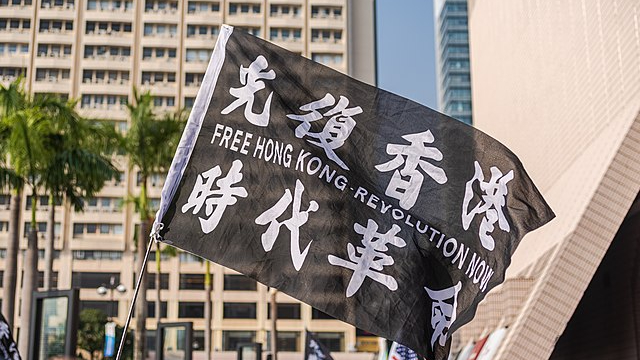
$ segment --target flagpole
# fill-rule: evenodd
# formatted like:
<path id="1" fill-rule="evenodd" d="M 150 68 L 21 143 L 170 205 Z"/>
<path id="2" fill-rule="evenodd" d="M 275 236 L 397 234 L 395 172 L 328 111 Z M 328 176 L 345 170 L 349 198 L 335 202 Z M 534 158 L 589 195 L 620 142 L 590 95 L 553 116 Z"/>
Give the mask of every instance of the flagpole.
<path id="1" fill-rule="evenodd" d="M 155 234 L 150 237 L 149 242 L 142 265 L 139 273 L 129 311 L 124 327 L 116 358 L 116 360 L 120 360 L 121 356 L 123 350 L 127 332 L 133 313 L 133 311 L 139 290 L 141 282 L 143 275 L 146 270 L 146 266 L 148 259 L 150 251 L 155 240 Z"/>
<path id="2" fill-rule="evenodd" d="M 272 356 L 272 360 L 277 360 L 277 303 L 276 299 L 277 291 L 275 288 L 270 288 L 270 312 L 272 323 L 271 338 L 270 340 L 271 344 Z"/>

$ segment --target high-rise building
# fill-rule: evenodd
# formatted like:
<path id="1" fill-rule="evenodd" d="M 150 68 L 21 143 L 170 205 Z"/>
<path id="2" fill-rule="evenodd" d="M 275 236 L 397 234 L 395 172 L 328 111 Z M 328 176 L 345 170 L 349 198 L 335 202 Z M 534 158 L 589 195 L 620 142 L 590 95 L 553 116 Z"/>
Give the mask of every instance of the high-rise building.
<path id="1" fill-rule="evenodd" d="M 6 84 L 21 74 L 25 76 L 26 89 L 32 94 L 53 93 L 79 100 L 78 111 L 87 118 L 113 121 L 123 131 L 129 126 L 125 104 L 132 99 L 133 86 L 152 91 L 157 109 L 168 111 L 192 106 L 222 24 L 234 25 L 237 31 L 245 31 L 375 85 L 374 0 L 139 0 L 0 0 L 0 82 Z M 81 308 L 99 308 L 122 323 L 126 317 L 134 285 L 135 265 L 132 241 L 139 217 L 124 199 L 140 191 L 137 171 L 128 167 L 126 157 L 116 157 L 121 176 L 108 184 L 95 198 L 88 199 L 84 213 L 76 213 L 63 206 L 57 206 L 55 232 L 54 288 L 80 287 Z M 213 268 L 213 347 L 215 351 L 234 351 L 238 342 L 265 341 L 269 334 L 267 287 L 216 264 Z M 197 257 L 182 252 L 178 257 L 161 259 L 161 309 L 155 309 L 154 266 L 150 263 L 148 337 L 154 338 L 155 311 L 161 311 L 162 321 L 193 321 L 196 342 L 202 351 L 204 340 L 204 267 Z M 281 351 L 303 351 L 304 328 L 317 332 L 320 339 L 334 351 L 349 351 L 357 348 L 359 331 L 281 293 L 278 297 L 279 337 Z M 8 233 L 9 195 L 0 195 L 0 273 L 3 268 Z M 114 293 L 114 302 L 95 291 L 98 287 L 109 282 L 112 277 L 128 289 L 126 294 Z M 43 249 L 47 217 L 47 199 L 43 197 L 38 200 L 39 249 Z M 31 201 L 26 193 L 22 199 L 21 248 L 25 248 Z M 151 207 L 158 207 L 164 176 L 156 173 L 150 180 Z"/>
<path id="2" fill-rule="evenodd" d="M 467 4 L 467 0 L 435 0 L 434 5 L 436 56 L 436 72 L 438 95 L 438 103 L 439 111 L 463 122 L 468 124 L 472 124 L 472 107 L 471 92 Z"/>
<path id="3" fill-rule="evenodd" d="M 494 289 L 480 305 L 475 319 L 460 330 L 460 346 L 482 338 L 498 327 L 507 327 L 505 337 L 499 342 L 494 339 L 495 360 L 582 359 L 636 359 L 640 357 L 638 298 L 640 287 L 638 239 L 640 219 L 640 36 L 640 4 L 637 0 L 549 1 L 507 0 L 486 1 L 470 0 L 469 7 L 474 125 L 499 140 L 516 153 L 558 217 L 525 237 L 514 254 L 503 285 Z"/>

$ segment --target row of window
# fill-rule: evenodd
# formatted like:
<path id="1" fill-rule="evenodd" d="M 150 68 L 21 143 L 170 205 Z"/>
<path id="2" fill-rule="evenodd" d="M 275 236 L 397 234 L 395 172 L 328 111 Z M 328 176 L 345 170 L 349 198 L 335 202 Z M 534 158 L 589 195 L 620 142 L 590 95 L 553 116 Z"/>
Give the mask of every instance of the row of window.
<path id="1" fill-rule="evenodd" d="M 72 282 L 73 286 L 81 288 L 96 288 L 100 286 L 104 283 L 108 283 L 111 277 L 115 278 L 118 283 L 120 280 L 120 273 L 92 272 L 74 272 L 72 276 Z M 257 281 L 240 274 L 225 274 L 223 289 L 226 291 L 257 291 Z M 122 251 L 85 251 L 73 251 L 74 259 L 83 260 L 120 260 L 122 257 Z M 204 290 L 204 274 L 180 274 L 179 290 Z M 169 289 L 169 273 L 160 273 L 160 288 L 164 290 Z M 148 289 L 155 289 L 155 273 L 149 273 L 147 277 L 148 285 Z M 135 272 L 132 277 L 136 278 Z M 155 259 L 155 252 L 153 252 L 153 256 Z M 154 262 L 154 259 L 149 260 Z"/>
<path id="2" fill-rule="evenodd" d="M 123 224 L 93 223 L 73 223 L 73 237 L 81 237 L 84 235 L 123 235 Z"/>
<path id="3" fill-rule="evenodd" d="M 15 6 L 27 6 L 32 5 L 32 0 L 0 0 L 0 7 Z"/>
<path id="4" fill-rule="evenodd" d="M 66 57 L 71 55 L 71 45 L 54 44 L 40 43 L 37 48 L 37 57 Z"/>
<path id="5" fill-rule="evenodd" d="M 46 81 L 51 82 L 58 82 L 64 80 L 68 80 L 70 77 L 70 69 L 46 68 L 37 68 L 36 71 L 36 75 L 35 82 L 42 82 Z"/>
<path id="6" fill-rule="evenodd" d="M 275 41 L 300 41 L 302 32 L 302 29 L 296 28 L 279 28 L 272 27 L 270 30 L 270 40 Z"/>
<path id="7" fill-rule="evenodd" d="M 270 17 L 292 17 L 296 18 L 300 16 L 301 10 L 301 6 L 287 5 L 270 5 Z"/>
<path id="8" fill-rule="evenodd" d="M 75 5 L 75 0 L 42 0 L 41 3 L 41 8 L 46 8 L 44 9 L 52 8 L 73 9 Z"/>
<path id="9" fill-rule="evenodd" d="M 163 47 L 158 48 L 144 47 L 143 50 L 143 60 L 156 59 L 175 59 L 177 54 L 177 48 L 161 48 Z"/>
<path id="10" fill-rule="evenodd" d="M 320 18 L 327 19 L 325 18 L 342 19 L 342 7 L 336 6 L 312 6 L 311 13 L 311 18 Z"/>
<path id="11" fill-rule="evenodd" d="M 112 59 L 128 57 L 131 55 L 131 48 L 127 46 L 108 46 L 86 45 L 84 48 L 84 59 L 93 58 L 105 58 L 109 55 Z"/>
<path id="12" fill-rule="evenodd" d="M 144 71 L 142 73 L 142 83 L 146 85 L 152 84 L 163 83 L 176 83 L 176 72 Z"/>
<path id="13" fill-rule="evenodd" d="M 111 35 L 121 35 L 125 33 L 132 33 L 132 24 L 129 22 L 102 22 L 90 21 L 86 23 L 85 34 L 90 34 Z"/>
<path id="14" fill-rule="evenodd" d="M 218 35 L 220 30 L 219 26 L 213 25 L 207 25 L 201 24 L 203 25 L 187 25 L 187 38 L 195 37 L 206 38 L 210 38 L 214 37 Z"/>
<path id="15" fill-rule="evenodd" d="M 87 10 L 113 11 L 129 11 L 133 9 L 133 1 L 109 0 L 87 0 Z"/>
<path id="16" fill-rule="evenodd" d="M 11 55 L 22 54 L 28 54 L 29 50 L 29 44 L 27 43 L 0 43 L 0 56 L 8 55 L 13 56 Z"/>
<path id="17" fill-rule="evenodd" d="M 211 55 L 211 50 L 209 49 L 187 49 L 186 52 L 186 59 L 185 57 L 186 62 L 208 62 L 209 59 Z"/>
<path id="18" fill-rule="evenodd" d="M 73 30 L 73 20 L 55 20 L 41 19 L 39 25 L 39 33 L 47 33 L 51 32 L 53 33 L 68 32 Z"/>
<path id="19" fill-rule="evenodd" d="M 195 1 L 189 1 L 187 7 L 187 12 L 190 14 L 197 13 L 220 12 L 220 4 L 216 2 L 212 3 L 213 2 Z"/>
<path id="20" fill-rule="evenodd" d="M 145 23 L 143 32 L 144 36 L 172 37 L 175 37 L 177 34 L 177 25 L 173 24 L 151 23 Z"/>
<path id="21" fill-rule="evenodd" d="M 30 30 L 31 25 L 31 19 L 14 19 L 0 18 L 0 32 L 7 31 L 17 32 Z"/>
<path id="22" fill-rule="evenodd" d="M 124 109 L 127 103 L 128 99 L 126 95 L 113 95 L 91 94 L 83 94 L 81 97 L 81 108 L 104 109 L 110 110 L 111 109 Z"/>
<path id="23" fill-rule="evenodd" d="M 327 42 L 338 43 L 342 41 L 342 30 L 332 29 L 312 29 L 311 42 Z"/>
<path id="24" fill-rule="evenodd" d="M 129 84 L 129 71 L 119 70 L 83 70 L 83 83 L 98 83 Z"/>
<path id="25" fill-rule="evenodd" d="M 229 3 L 229 15 L 244 14 L 260 14 L 261 10 L 261 4 L 239 3 Z"/>
<path id="26" fill-rule="evenodd" d="M 173 12 L 177 11 L 178 7 L 178 1 L 158 0 L 145 0 L 145 12 Z"/>

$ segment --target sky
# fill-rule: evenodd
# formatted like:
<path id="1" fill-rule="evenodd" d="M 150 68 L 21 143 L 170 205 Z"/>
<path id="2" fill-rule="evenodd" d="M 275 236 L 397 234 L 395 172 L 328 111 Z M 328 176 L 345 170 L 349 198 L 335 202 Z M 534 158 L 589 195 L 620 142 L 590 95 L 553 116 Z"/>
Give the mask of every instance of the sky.
<path id="1" fill-rule="evenodd" d="M 376 0 L 377 10 L 376 18 L 377 24 L 378 87 L 410 99 L 432 108 L 437 109 L 434 37 L 433 0 Z"/>

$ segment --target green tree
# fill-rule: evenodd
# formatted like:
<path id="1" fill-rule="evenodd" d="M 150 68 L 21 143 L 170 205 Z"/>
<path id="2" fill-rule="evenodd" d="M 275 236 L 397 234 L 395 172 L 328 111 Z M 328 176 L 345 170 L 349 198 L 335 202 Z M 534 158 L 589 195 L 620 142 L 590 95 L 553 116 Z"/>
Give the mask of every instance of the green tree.
<path id="1" fill-rule="evenodd" d="M 181 111 L 173 114 L 166 114 L 162 117 L 155 114 L 153 106 L 153 96 L 148 92 L 139 93 L 134 87 L 134 103 L 127 105 L 130 120 L 130 127 L 125 135 L 121 136 L 119 143 L 121 150 L 128 155 L 130 170 L 137 169 L 140 186 L 140 192 L 138 196 L 137 207 L 141 220 L 137 244 L 137 268 L 141 271 L 143 276 L 140 286 L 141 297 L 137 300 L 136 309 L 135 349 L 134 354 L 136 360 L 143 360 L 146 353 L 145 332 L 145 324 L 147 316 L 147 308 L 146 293 L 147 287 L 146 272 L 142 272 L 142 265 L 150 232 L 152 219 L 147 192 L 150 176 L 168 170 L 176 150 L 184 124 L 185 112 Z M 158 314 L 161 308 L 156 308 Z"/>
<path id="2" fill-rule="evenodd" d="M 99 358 L 99 353 L 104 349 L 105 331 L 105 325 L 107 322 L 107 315 L 102 310 L 89 308 L 81 311 L 79 315 L 79 325 L 77 337 L 77 347 L 89 353 L 91 360 Z"/>
<path id="3" fill-rule="evenodd" d="M 105 182 L 116 176 L 118 172 L 108 157 L 104 155 L 100 145 L 105 134 L 102 128 L 80 117 L 75 110 L 77 101 L 65 101 L 59 98 L 52 100 L 49 106 L 51 115 L 50 119 L 52 130 L 50 143 L 53 151 L 53 156 L 50 160 L 48 170 L 43 176 L 42 183 L 49 197 L 49 216 L 47 229 L 48 235 L 45 250 L 44 290 L 51 290 L 51 285 L 55 231 L 55 215 L 56 199 L 64 198 L 77 211 L 84 211 L 84 198 L 92 197 L 103 187 Z"/>
<path id="4" fill-rule="evenodd" d="M 45 172 L 48 161 L 51 157 L 51 152 L 49 146 L 50 125 L 46 111 L 45 104 L 34 104 L 35 106 L 17 111 L 4 119 L 11 128 L 11 133 L 8 138 L 8 151 L 12 166 L 17 173 L 24 178 L 31 191 L 31 216 L 30 227 L 27 239 L 27 249 L 25 253 L 23 265 L 23 279 L 21 313 L 21 322 L 19 340 L 19 351 L 24 354 L 28 354 L 28 341 L 30 330 L 32 292 L 36 289 L 38 251 L 37 242 L 36 213 L 37 208 L 38 190 L 40 185 L 41 175 Z"/>
<path id="5" fill-rule="evenodd" d="M 0 183 L 0 187 L 5 190 L 9 190 L 11 195 L 10 206 L 9 233 L 3 278 L 2 313 L 6 316 L 9 326 L 13 329 L 15 309 L 15 296 L 17 277 L 17 258 L 19 243 L 19 232 L 21 199 L 24 183 L 24 178 L 13 170 L 7 160 L 10 152 L 9 145 L 9 138 L 12 132 L 11 116 L 16 112 L 26 108 L 27 98 L 23 90 L 20 78 L 6 86 L 0 85 Z"/>

